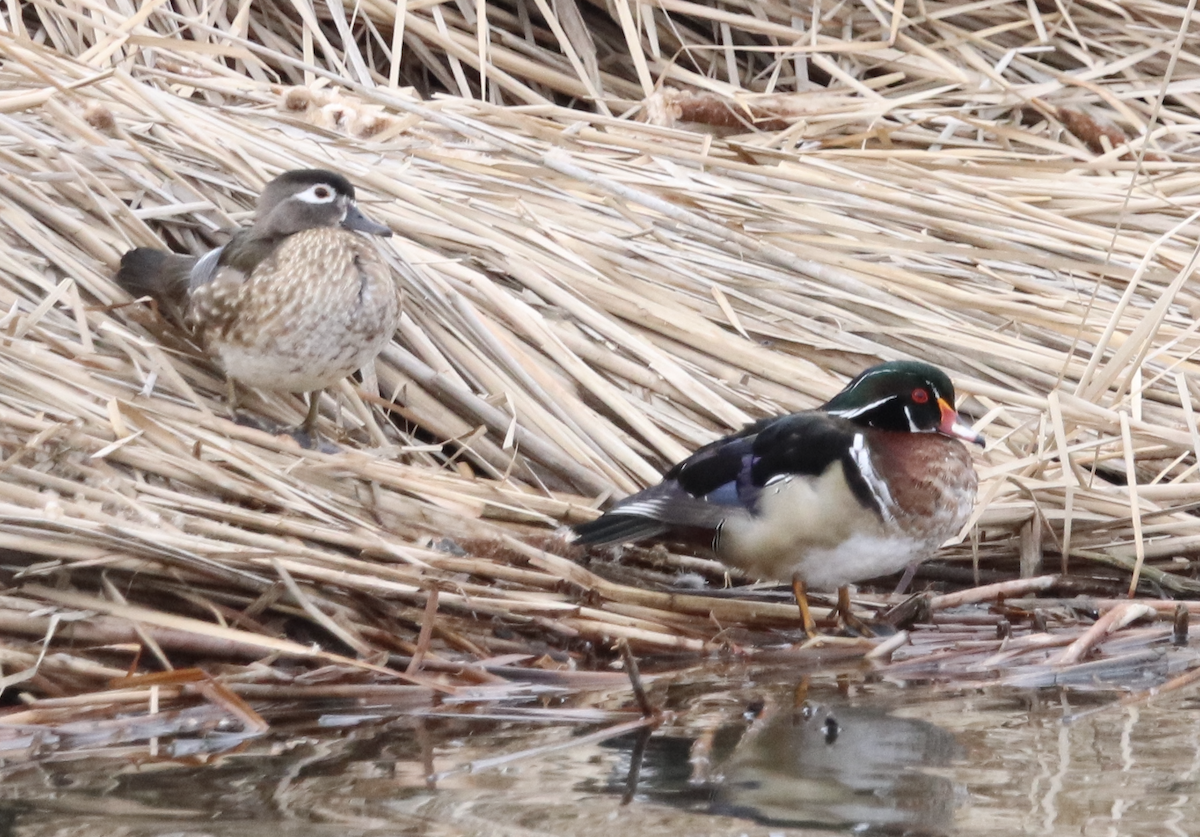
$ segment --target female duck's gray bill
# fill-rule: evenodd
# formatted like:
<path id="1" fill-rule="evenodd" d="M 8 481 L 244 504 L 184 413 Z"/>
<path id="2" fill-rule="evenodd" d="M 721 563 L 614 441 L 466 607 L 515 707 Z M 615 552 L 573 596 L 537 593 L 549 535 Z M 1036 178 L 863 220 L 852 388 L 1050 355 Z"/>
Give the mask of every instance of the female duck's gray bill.
<path id="1" fill-rule="evenodd" d="M 389 238 L 392 234 L 390 228 L 367 217 L 352 203 L 348 208 L 345 216 L 341 224 L 344 228 Z"/>

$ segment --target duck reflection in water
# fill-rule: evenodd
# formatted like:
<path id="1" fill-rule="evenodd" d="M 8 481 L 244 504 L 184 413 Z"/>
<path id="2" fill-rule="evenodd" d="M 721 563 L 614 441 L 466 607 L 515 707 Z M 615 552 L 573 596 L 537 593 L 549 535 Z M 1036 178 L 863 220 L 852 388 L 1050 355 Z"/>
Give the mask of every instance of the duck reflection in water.
<path id="1" fill-rule="evenodd" d="M 950 732 L 925 721 L 892 716 L 877 708 L 808 704 L 762 719 L 742 735 L 727 728 L 719 731 L 714 742 L 712 765 L 706 776 L 697 777 L 685 762 L 692 748 L 680 739 L 653 738 L 648 744 L 637 795 L 718 814 L 748 818 L 769 825 L 818 827 L 872 834 L 939 835 L 953 831 L 955 811 L 963 791 L 939 771 L 962 756 L 962 750 Z"/>

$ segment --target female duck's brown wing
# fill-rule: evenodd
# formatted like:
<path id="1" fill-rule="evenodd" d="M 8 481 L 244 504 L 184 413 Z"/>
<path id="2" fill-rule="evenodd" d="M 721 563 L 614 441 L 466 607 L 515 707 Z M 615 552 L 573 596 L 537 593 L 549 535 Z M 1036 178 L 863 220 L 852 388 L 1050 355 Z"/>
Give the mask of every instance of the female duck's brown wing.
<path id="1" fill-rule="evenodd" d="M 157 302 L 164 313 L 180 321 L 187 306 L 192 271 L 197 262 L 195 257 L 177 254 L 152 248 L 136 248 L 124 254 L 114 280 L 134 298 L 148 296 Z"/>

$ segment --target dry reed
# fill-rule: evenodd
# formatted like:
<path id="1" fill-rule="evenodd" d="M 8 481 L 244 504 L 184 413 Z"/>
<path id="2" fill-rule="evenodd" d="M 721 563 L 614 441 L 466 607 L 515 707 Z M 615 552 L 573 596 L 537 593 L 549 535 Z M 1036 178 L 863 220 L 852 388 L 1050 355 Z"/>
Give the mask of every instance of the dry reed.
<path id="1" fill-rule="evenodd" d="M 652 3 L 480 3 L 242 4 L 34 2 L 0 9 L 0 543 L 8 588 L 0 599 L 4 685 L 31 703 L 6 729 L 193 695 L 254 729 L 257 714 L 239 696 L 340 696 L 504 698 L 597 684 L 575 668 L 611 658 L 616 640 L 643 654 L 740 648 L 793 637 L 794 611 L 783 597 L 682 595 L 664 584 L 689 571 L 720 584 L 720 566 L 659 550 L 631 551 L 622 565 L 569 554 L 554 526 L 587 518 L 604 498 L 635 490 L 692 448 L 759 415 L 812 407 L 878 358 L 928 357 L 953 373 L 965 410 L 992 441 L 977 463 L 984 482 L 968 538 L 945 557 L 1013 577 L 1063 571 L 1054 584 L 1192 595 L 1200 522 L 1196 291 L 1191 279 L 1200 231 L 1195 165 L 1200 83 L 1193 8 L 1151 0 L 1113 5 L 1045 3 Z M 344 446 L 336 455 L 299 451 L 288 441 L 226 420 L 220 371 L 146 306 L 131 303 L 109 280 L 123 250 L 145 244 L 199 251 L 246 217 L 257 190 L 281 169 L 331 166 L 355 180 L 370 211 L 399 234 L 385 245 L 405 294 L 405 321 L 373 370 L 326 401 L 322 428 Z M 256 393 L 248 407 L 285 424 L 303 415 L 300 398 Z M 185 665 L 195 659 L 228 666 L 145 686 L 126 674 Z"/>

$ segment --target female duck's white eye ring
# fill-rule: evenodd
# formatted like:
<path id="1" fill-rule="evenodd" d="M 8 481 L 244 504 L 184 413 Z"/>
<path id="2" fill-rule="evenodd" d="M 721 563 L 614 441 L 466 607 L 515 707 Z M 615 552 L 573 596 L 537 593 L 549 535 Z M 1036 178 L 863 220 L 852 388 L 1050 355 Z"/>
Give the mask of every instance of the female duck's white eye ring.
<path id="1" fill-rule="evenodd" d="M 321 184 L 315 184 L 304 191 L 296 194 L 296 199 L 309 204 L 327 204 L 333 202 L 336 197 L 334 190 L 327 185 Z"/>

